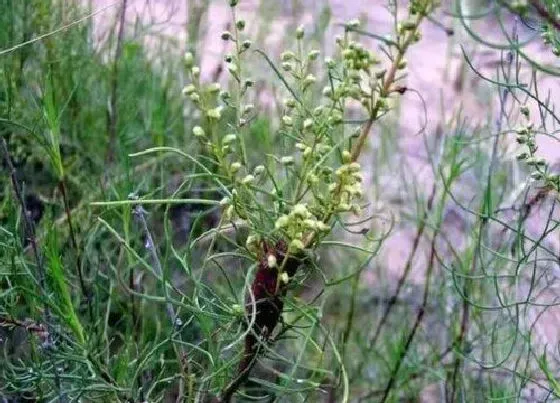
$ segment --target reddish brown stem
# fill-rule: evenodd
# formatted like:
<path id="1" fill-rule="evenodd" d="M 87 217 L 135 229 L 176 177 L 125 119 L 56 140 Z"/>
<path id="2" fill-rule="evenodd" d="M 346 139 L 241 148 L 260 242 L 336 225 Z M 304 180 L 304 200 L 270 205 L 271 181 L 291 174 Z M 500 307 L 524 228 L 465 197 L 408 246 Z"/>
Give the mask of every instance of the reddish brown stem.
<path id="1" fill-rule="evenodd" d="M 293 277 L 301 263 L 299 258 L 288 254 L 287 246 L 284 241 L 279 241 L 273 248 L 264 242 L 263 247 L 263 255 L 260 260 L 251 288 L 252 297 L 245 306 L 248 320 L 252 325 L 245 339 L 245 344 L 243 356 L 238 368 L 237 375 L 221 393 L 221 397 L 218 401 L 226 403 L 230 401 L 234 394 L 247 380 L 254 366 L 257 362 L 261 349 L 261 341 L 267 341 L 269 336 L 279 322 L 283 309 L 283 300 L 287 291 L 286 284 L 280 282 L 279 276 L 280 272 L 285 272 L 289 278 Z M 269 267 L 268 256 L 276 257 L 277 266 Z"/>

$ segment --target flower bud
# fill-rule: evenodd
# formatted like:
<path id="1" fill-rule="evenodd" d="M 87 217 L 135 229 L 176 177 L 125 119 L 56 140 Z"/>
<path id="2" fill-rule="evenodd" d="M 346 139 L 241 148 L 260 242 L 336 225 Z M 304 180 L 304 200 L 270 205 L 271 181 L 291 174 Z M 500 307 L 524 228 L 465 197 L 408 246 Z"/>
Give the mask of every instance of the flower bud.
<path id="1" fill-rule="evenodd" d="M 304 245 L 302 241 L 299 239 L 295 239 L 290 242 L 290 244 L 289 249 L 295 251 L 299 251 L 304 249 Z"/>
<path id="2" fill-rule="evenodd" d="M 249 174 L 250 175 L 246 175 L 242 180 L 242 183 L 245 185 L 251 184 L 255 179 L 255 177 L 253 175 Z"/>
<path id="3" fill-rule="evenodd" d="M 239 162 L 235 162 L 230 165 L 230 171 L 234 174 L 238 172 L 241 167 L 241 163 Z"/>
<path id="4" fill-rule="evenodd" d="M 314 109 L 312 112 L 314 116 L 320 116 L 322 113 L 324 109 L 322 106 L 319 106 L 315 108 Z"/>
<path id="5" fill-rule="evenodd" d="M 237 75 L 237 66 L 235 64 L 231 63 L 230 62 L 227 66 L 227 68 L 230 73 L 231 74 L 235 76 Z"/>
<path id="6" fill-rule="evenodd" d="M 237 140 L 237 135 L 235 134 L 228 134 L 223 138 L 222 142 L 224 145 L 229 144 Z"/>
<path id="7" fill-rule="evenodd" d="M 282 272 L 279 277 L 280 277 L 280 281 L 285 284 L 288 284 L 289 280 L 289 276 L 287 272 Z"/>
<path id="8" fill-rule="evenodd" d="M 247 104 L 243 109 L 243 115 L 246 115 L 250 113 L 254 110 L 254 105 L 252 104 Z"/>
<path id="9" fill-rule="evenodd" d="M 254 175 L 260 175 L 265 171 L 265 167 L 263 165 L 259 165 L 255 167 L 254 171 Z"/>
<path id="10" fill-rule="evenodd" d="M 293 121 L 291 117 L 286 115 L 282 117 L 283 124 L 288 127 L 291 127 L 293 125 Z"/>
<path id="11" fill-rule="evenodd" d="M 190 52 L 186 52 L 184 56 L 184 62 L 186 67 L 191 69 L 194 63 L 194 57 L 192 53 Z"/>
<path id="12" fill-rule="evenodd" d="M 309 130 L 313 125 L 313 120 L 310 118 L 306 118 L 303 123 L 303 127 L 305 130 Z"/>
<path id="13" fill-rule="evenodd" d="M 198 138 L 205 137 L 205 133 L 203 129 L 199 126 L 195 126 L 192 131 L 194 136 Z"/>
<path id="14" fill-rule="evenodd" d="M 197 91 L 196 90 L 195 86 L 192 84 L 188 84 L 190 85 L 185 86 L 182 91 L 183 95 L 190 95 Z"/>
<path id="15" fill-rule="evenodd" d="M 250 40 L 245 40 L 242 44 L 242 48 L 243 50 L 247 50 L 251 47 L 252 43 Z"/>
<path id="16" fill-rule="evenodd" d="M 215 108 L 214 108 L 207 111 L 207 116 L 211 119 L 215 119 L 217 120 L 221 118 L 221 113 L 222 107 L 220 106 Z"/>
<path id="17" fill-rule="evenodd" d="M 234 206 L 233 205 L 229 205 L 224 212 L 223 217 L 224 221 L 230 221 L 233 217 L 234 210 Z"/>
<path id="18" fill-rule="evenodd" d="M 336 63 L 333 59 L 329 58 L 328 57 L 325 61 L 325 63 L 328 69 L 332 69 L 336 67 Z"/>
<path id="19" fill-rule="evenodd" d="M 292 64 L 288 62 L 284 62 L 283 64 L 282 62 L 282 68 L 283 70 L 289 72 L 287 71 L 291 71 L 293 70 L 293 66 Z"/>
<path id="20" fill-rule="evenodd" d="M 535 172 L 537 171 L 530 173 L 531 178 L 535 180 L 539 180 L 543 178 L 543 175 L 539 172 Z"/>
<path id="21" fill-rule="evenodd" d="M 277 219 L 275 223 L 275 228 L 277 229 L 281 229 L 286 227 L 289 223 L 289 217 L 285 215 L 283 215 Z"/>
<path id="22" fill-rule="evenodd" d="M 243 20 L 239 20 L 236 22 L 236 26 L 239 31 L 243 31 L 245 27 L 245 21 Z"/>
<path id="23" fill-rule="evenodd" d="M 281 158 L 281 162 L 283 165 L 290 166 L 294 164 L 294 158 L 290 156 L 286 156 Z"/>
<path id="24" fill-rule="evenodd" d="M 191 70 L 191 72 L 194 78 L 198 78 L 200 75 L 200 68 L 195 66 Z"/>
<path id="25" fill-rule="evenodd" d="M 212 93 L 216 93 L 220 91 L 221 87 L 220 83 L 216 82 L 215 83 L 211 83 L 208 87 L 208 92 Z"/>
<path id="26" fill-rule="evenodd" d="M 276 268 L 277 264 L 277 260 L 275 256 L 273 254 L 269 254 L 267 257 L 267 264 L 269 268 Z"/>
<path id="27" fill-rule="evenodd" d="M 301 40 L 303 38 L 304 34 L 304 30 L 303 26 L 300 25 L 296 30 L 296 39 Z"/>
<path id="28" fill-rule="evenodd" d="M 314 75 L 312 74 L 308 74 L 304 79 L 303 83 L 304 87 L 312 84 L 316 82 L 316 79 Z"/>
<path id="29" fill-rule="evenodd" d="M 232 35 L 229 31 L 225 31 L 221 33 L 221 39 L 225 41 L 232 39 Z"/>
<path id="30" fill-rule="evenodd" d="M 296 105 L 296 101 L 292 98 L 287 98 L 289 99 L 285 99 L 283 102 L 285 106 L 285 107 L 290 109 L 295 107 Z"/>
<path id="31" fill-rule="evenodd" d="M 284 62 L 290 61 L 294 59 L 295 58 L 295 54 L 293 52 L 289 51 L 286 51 L 281 54 L 281 60 Z"/>
<path id="32" fill-rule="evenodd" d="M 350 163 L 351 161 L 351 154 L 348 150 L 344 150 L 342 153 L 342 159 L 343 163 Z"/>
<path id="33" fill-rule="evenodd" d="M 360 25 L 360 21 L 358 19 L 354 19 L 352 20 L 347 22 L 346 27 L 349 29 L 355 29 L 359 27 Z"/>
<path id="34" fill-rule="evenodd" d="M 318 50 L 313 50 L 309 52 L 307 56 L 308 58 L 308 60 L 313 61 L 317 59 L 320 54 L 320 51 Z"/>

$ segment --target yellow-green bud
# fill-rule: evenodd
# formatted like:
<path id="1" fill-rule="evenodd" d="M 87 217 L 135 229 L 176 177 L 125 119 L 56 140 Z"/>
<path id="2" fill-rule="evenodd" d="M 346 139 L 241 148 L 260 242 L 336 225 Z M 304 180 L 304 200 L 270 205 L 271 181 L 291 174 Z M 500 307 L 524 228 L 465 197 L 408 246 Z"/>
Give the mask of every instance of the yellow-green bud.
<path id="1" fill-rule="evenodd" d="M 276 257 L 272 254 L 271 254 L 267 256 L 267 264 L 269 268 L 275 268 L 277 265 L 277 261 Z"/>
<path id="2" fill-rule="evenodd" d="M 307 57 L 308 57 L 309 60 L 313 61 L 317 59 L 320 54 L 320 51 L 318 50 L 313 50 L 309 52 Z"/>
<path id="3" fill-rule="evenodd" d="M 215 108 L 214 108 L 207 111 L 207 116 L 211 119 L 215 119 L 217 120 L 221 118 L 221 113 L 222 107 L 220 106 Z"/>
<path id="4" fill-rule="evenodd" d="M 225 136 L 224 137 L 222 141 L 222 142 L 224 145 L 229 144 L 237 140 L 237 135 L 235 134 L 229 134 Z"/>
<path id="5" fill-rule="evenodd" d="M 286 156 L 281 158 L 281 163 L 284 165 L 289 166 L 294 164 L 294 158 L 290 156 Z"/>
<path id="6" fill-rule="evenodd" d="M 246 185 L 250 184 L 251 183 L 255 180 L 255 177 L 253 175 L 249 174 L 250 175 L 246 175 L 242 180 L 242 183 Z"/>
<path id="7" fill-rule="evenodd" d="M 252 104 L 247 104 L 243 109 L 243 114 L 245 115 L 251 113 L 254 109 L 254 105 Z"/>
<path id="8" fill-rule="evenodd" d="M 293 52 L 289 51 L 286 51 L 281 54 L 281 59 L 283 62 L 287 62 L 292 60 L 295 58 L 295 54 Z"/>
<path id="9" fill-rule="evenodd" d="M 238 172 L 241 167 L 242 166 L 240 162 L 235 162 L 230 165 L 230 171 L 235 174 L 237 172 Z"/>
<path id="10" fill-rule="evenodd" d="M 194 62 L 194 57 L 192 53 L 190 52 L 186 52 L 184 55 L 184 61 L 185 65 L 187 68 L 191 68 L 193 66 Z"/>
<path id="11" fill-rule="evenodd" d="M 300 25 L 296 30 L 296 39 L 300 40 L 301 39 L 303 38 L 304 34 L 304 30 L 303 26 Z"/>
<path id="12" fill-rule="evenodd" d="M 190 95 L 195 92 L 196 92 L 196 87 L 192 84 L 188 84 L 190 85 L 185 86 L 182 91 L 183 95 Z"/>
<path id="13" fill-rule="evenodd" d="M 220 91 L 221 87 L 220 83 L 216 82 L 215 83 L 211 83 L 208 87 L 208 92 L 212 93 L 216 93 Z"/>
<path id="14" fill-rule="evenodd" d="M 284 71 L 289 71 L 293 70 L 293 66 L 292 64 L 288 62 L 284 62 L 283 64 L 282 62 L 282 67 Z"/>
<path id="15" fill-rule="evenodd" d="M 289 217 L 285 215 L 281 215 L 276 221 L 275 224 L 275 228 L 277 229 L 281 229 L 286 227 L 289 223 Z"/>
<path id="16" fill-rule="evenodd" d="M 303 83 L 304 86 L 308 86 L 316 82 L 316 79 L 314 75 L 313 74 L 309 74 L 304 78 Z"/>
<path id="17" fill-rule="evenodd" d="M 286 108 L 290 108 L 290 109 L 295 107 L 296 105 L 296 101 L 294 99 L 290 98 L 284 100 L 284 106 L 285 104 Z"/>
<path id="18" fill-rule="evenodd" d="M 289 274 L 288 276 L 287 272 L 282 272 L 279 277 L 280 277 L 280 281 L 285 284 L 287 284 L 288 283 L 290 279 L 289 278 Z"/>
<path id="19" fill-rule="evenodd" d="M 304 249 L 304 245 L 302 241 L 299 239 L 295 239 L 290 242 L 289 250 L 290 249 L 296 251 L 298 251 Z"/>
<path id="20" fill-rule="evenodd" d="M 307 208 L 304 204 L 296 204 L 293 208 L 292 213 L 297 216 L 305 217 L 307 214 L 308 213 Z"/>
<path id="21" fill-rule="evenodd" d="M 198 138 L 205 137 L 205 133 L 203 129 L 199 126 L 194 126 L 192 132 L 193 130 L 193 135 Z"/>

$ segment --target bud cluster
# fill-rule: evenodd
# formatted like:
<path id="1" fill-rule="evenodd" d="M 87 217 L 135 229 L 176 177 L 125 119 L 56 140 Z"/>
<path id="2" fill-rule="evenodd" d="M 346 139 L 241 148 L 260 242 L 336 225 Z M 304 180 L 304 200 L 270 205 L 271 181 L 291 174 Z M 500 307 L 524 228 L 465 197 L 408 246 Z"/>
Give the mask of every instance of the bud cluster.
<path id="1" fill-rule="evenodd" d="M 517 155 L 517 159 L 526 163 L 532 170 L 530 177 L 536 181 L 542 181 L 547 185 L 552 186 L 556 189 L 560 189 L 560 175 L 549 173 L 549 163 L 543 158 L 537 157 L 536 154 L 538 148 L 536 144 L 536 132 L 533 124 L 529 120 L 529 111 L 527 107 L 523 105 L 521 112 L 527 120 L 527 124 L 518 129 L 516 139 L 517 143 L 526 147 L 526 151 L 522 151 Z"/>
<path id="2" fill-rule="evenodd" d="M 363 178 L 360 172 L 360 164 L 357 162 L 351 162 L 349 151 L 343 151 L 343 162 L 345 163 L 334 172 L 335 182 L 331 183 L 329 187 L 329 191 L 332 196 L 331 207 L 335 212 L 346 212 L 351 211 L 355 214 L 359 214 L 360 210 L 360 206 L 354 202 L 362 197 L 362 189 L 361 185 Z"/>
<path id="3" fill-rule="evenodd" d="M 330 226 L 316 218 L 308 209 L 307 204 L 296 204 L 288 214 L 281 215 L 275 222 L 275 229 L 281 231 L 286 238 L 290 241 L 289 246 L 290 250 L 294 252 L 301 250 L 305 247 L 304 241 L 304 237 L 311 232 L 325 232 L 330 230 Z"/>

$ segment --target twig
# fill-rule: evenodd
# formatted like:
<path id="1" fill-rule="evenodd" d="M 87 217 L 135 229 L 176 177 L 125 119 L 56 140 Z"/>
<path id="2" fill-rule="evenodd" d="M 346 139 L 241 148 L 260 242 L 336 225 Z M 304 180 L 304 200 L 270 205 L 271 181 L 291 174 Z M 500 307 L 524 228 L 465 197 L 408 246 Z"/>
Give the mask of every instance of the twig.
<path id="1" fill-rule="evenodd" d="M 431 278 L 433 272 L 435 256 L 435 251 L 436 247 L 435 242 L 437 238 L 438 232 L 437 229 L 432 238 L 431 249 L 429 261 L 427 268 L 424 290 L 423 301 L 421 306 L 418 311 L 414 325 L 406 340 L 405 345 L 399 356 L 397 363 L 393 370 L 390 378 L 385 388 L 381 403 L 384 403 L 387 399 L 395 383 L 398 372 L 414 338 L 418 328 L 422 321 L 426 310 L 430 288 Z"/>
<path id="2" fill-rule="evenodd" d="M 553 15 L 547 10 L 545 6 L 543 6 L 539 0 L 530 0 L 531 5 L 534 7 L 538 14 L 542 17 L 548 22 L 555 27 L 556 30 L 560 31 L 560 21 L 557 17 Z"/>
<path id="3" fill-rule="evenodd" d="M 145 214 L 146 212 L 141 205 L 137 205 L 134 210 L 134 214 L 140 222 L 143 231 L 146 238 L 146 244 L 145 242 L 146 249 L 150 252 L 155 273 L 161 278 L 164 283 L 163 286 L 165 296 L 168 301 L 166 307 L 167 314 L 173 327 L 175 326 L 176 314 L 173 306 L 168 297 L 167 287 L 160 260 L 157 253 L 156 247 L 146 221 Z"/>
<path id="4" fill-rule="evenodd" d="M 386 97 L 391 93 L 391 88 L 394 83 L 399 65 L 403 59 L 406 51 L 414 39 L 414 35 L 409 33 L 402 46 L 398 47 L 398 51 L 384 80 L 383 85 L 379 94 L 382 97 Z M 378 119 L 381 105 L 378 101 L 371 111 L 369 119 L 366 122 L 363 127 L 351 153 L 351 159 L 354 163 L 358 159 L 374 122 Z M 416 28 L 419 26 L 423 18 L 423 13 L 419 13 L 414 23 Z"/>
<path id="5" fill-rule="evenodd" d="M 115 2 L 108 5 L 88 14 L 81 18 L 68 24 L 64 25 L 57 29 L 47 33 L 43 34 L 31 39 L 18 44 L 8 49 L 0 50 L 0 56 L 19 50 L 19 49 L 37 42 L 64 31 L 89 19 L 102 12 L 114 6 Z"/>
<path id="6" fill-rule="evenodd" d="M 68 225 L 70 240 L 76 256 L 76 263 L 78 276 L 81 290 L 83 295 L 86 299 L 90 318 L 93 322 L 93 314 L 91 300 L 91 295 L 85 282 L 82 270 L 82 262 L 80 250 L 78 246 L 76 235 L 74 229 L 71 211 L 64 178 L 59 181 L 58 187 L 61 193 Z"/>
<path id="7" fill-rule="evenodd" d="M 117 40 L 112 72 L 111 79 L 111 85 L 110 108 L 108 112 L 108 123 L 107 121 L 108 129 L 109 143 L 107 151 L 106 162 L 109 164 L 114 161 L 114 154 L 116 145 L 118 116 L 117 107 L 118 75 L 118 66 L 122 51 L 122 43 L 124 35 L 125 15 L 126 17 L 127 0 L 122 0 L 122 4 L 120 12 L 119 27 L 117 35 Z"/>
<path id="8" fill-rule="evenodd" d="M 28 320 L 22 321 L 8 317 L 4 317 L 0 316 L 0 327 L 6 327 L 10 328 L 17 327 L 23 328 L 28 331 L 32 333 L 37 333 L 41 337 L 46 337 L 48 334 L 46 327 L 42 324 L 38 323 Z"/>
<path id="9" fill-rule="evenodd" d="M 166 305 L 166 311 L 171 324 L 172 333 L 174 333 L 180 322 L 178 315 L 176 313 L 173 305 L 169 298 L 166 277 L 164 274 L 154 241 L 146 221 L 145 214 L 146 212 L 141 205 L 137 205 L 134 210 L 134 214 L 139 221 L 146 237 L 146 241 L 145 245 L 151 255 L 155 273 L 162 279 L 164 296 L 167 302 Z M 181 382 L 185 381 L 188 382 L 187 376 L 184 369 L 183 358 L 186 354 L 182 344 L 173 343 L 173 349 L 174 349 L 177 361 L 182 373 Z M 180 389 L 182 389 L 182 385 L 181 383 Z"/>
<path id="10" fill-rule="evenodd" d="M 428 213 L 433 209 L 433 202 L 436 192 L 436 183 L 434 182 L 430 196 L 427 203 L 427 208 L 419 225 L 413 242 L 412 249 L 407 260 L 403 273 L 398 281 L 396 290 L 389 300 L 379 324 L 376 328 L 374 334 L 369 343 L 369 350 L 373 349 L 387 321 L 389 316 L 398 300 L 403 287 L 410 272 L 415 257 L 418 250 L 419 244 L 425 230 Z"/>

